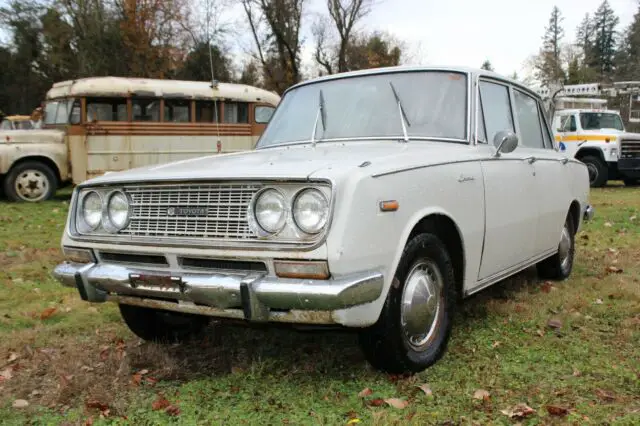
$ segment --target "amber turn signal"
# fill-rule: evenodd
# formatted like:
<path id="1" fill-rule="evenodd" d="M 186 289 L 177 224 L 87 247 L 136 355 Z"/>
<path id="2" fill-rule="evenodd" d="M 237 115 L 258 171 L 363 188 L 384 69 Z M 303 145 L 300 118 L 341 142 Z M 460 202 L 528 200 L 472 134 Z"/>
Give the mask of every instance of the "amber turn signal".
<path id="1" fill-rule="evenodd" d="M 294 261 L 276 260 L 274 263 L 275 273 L 278 277 L 287 278 L 310 279 L 316 279 L 323 280 L 329 278 L 329 271 L 326 261 Z"/>
<path id="2" fill-rule="evenodd" d="M 399 206 L 399 205 L 398 201 L 394 200 L 386 200 L 388 201 L 384 201 L 380 202 L 380 210 L 384 212 L 390 211 L 394 211 L 398 210 Z"/>
<path id="3" fill-rule="evenodd" d="M 95 258 L 91 249 L 86 249 L 70 247 L 64 246 L 62 249 L 65 260 L 76 263 L 95 263 Z"/>

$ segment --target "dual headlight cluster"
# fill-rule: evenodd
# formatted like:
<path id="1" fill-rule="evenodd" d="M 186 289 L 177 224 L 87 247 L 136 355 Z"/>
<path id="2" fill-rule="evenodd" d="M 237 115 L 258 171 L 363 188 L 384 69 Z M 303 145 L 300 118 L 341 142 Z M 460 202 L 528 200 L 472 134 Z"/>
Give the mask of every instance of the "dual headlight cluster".
<path id="1" fill-rule="evenodd" d="M 129 199 L 125 193 L 119 190 L 115 190 L 105 194 L 95 191 L 89 191 L 83 194 L 80 200 L 77 218 L 78 231 L 82 233 L 88 233 L 96 231 L 100 228 L 109 233 L 116 233 L 128 226 L 130 214 L 130 204 Z"/>
<path id="2" fill-rule="evenodd" d="M 292 224 L 298 229 L 289 230 L 298 235 L 298 230 L 308 235 L 315 235 L 324 230 L 329 218 L 329 202 L 324 192 L 317 188 L 305 188 L 293 193 L 284 192 L 277 188 L 266 188 L 257 194 L 253 201 L 250 211 L 250 221 L 255 232 L 264 237 L 279 234 L 286 228 L 288 224 Z"/>

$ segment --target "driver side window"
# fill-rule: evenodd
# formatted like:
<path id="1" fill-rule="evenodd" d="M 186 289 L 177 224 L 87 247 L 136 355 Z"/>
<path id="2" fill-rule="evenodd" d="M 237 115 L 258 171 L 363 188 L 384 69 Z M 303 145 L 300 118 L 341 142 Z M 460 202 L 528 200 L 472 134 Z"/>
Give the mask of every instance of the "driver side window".
<path id="1" fill-rule="evenodd" d="M 510 102 L 509 90 L 507 86 L 501 84 L 485 81 L 480 81 L 480 87 L 481 109 L 484 120 L 484 129 L 480 126 L 478 127 L 486 132 L 486 137 L 489 144 L 493 144 L 493 139 L 497 133 L 506 130 L 515 131 L 514 124 Z"/>
<path id="2" fill-rule="evenodd" d="M 567 116 L 563 117 L 562 127 L 561 131 L 566 132 L 573 132 L 577 131 L 575 115 L 570 115 L 572 116 Z"/>

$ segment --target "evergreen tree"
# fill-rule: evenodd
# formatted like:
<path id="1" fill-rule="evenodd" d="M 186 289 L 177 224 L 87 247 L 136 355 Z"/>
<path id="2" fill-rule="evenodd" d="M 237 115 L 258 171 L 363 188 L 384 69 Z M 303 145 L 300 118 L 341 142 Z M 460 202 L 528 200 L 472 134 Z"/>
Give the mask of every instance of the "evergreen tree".
<path id="1" fill-rule="evenodd" d="M 561 49 L 561 42 L 564 36 L 564 30 L 561 25 L 563 18 L 559 9 L 556 5 L 552 11 L 548 25 L 545 29 L 545 34 L 543 37 L 543 46 L 538 59 L 536 67 L 538 72 L 538 77 L 541 81 L 546 83 L 551 82 L 563 82 L 565 79 L 565 74 L 562 66 Z"/>
<path id="2" fill-rule="evenodd" d="M 618 78 L 625 80 L 640 80 L 640 3 L 638 11 L 634 16 L 634 19 L 625 32 L 625 35 L 622 39 L 616 62 L 618 68 L 617 73 Z"/>
<path id="3" fill-rule="evenodd" d="M 593 19 L 594 42 L 593 47 L 593 57 L 587 63 L 597 71 L 601 79 L 610 78 L 615 68 L 616 46 L 616 28 L 619 22 L 619 18 L 615 14 L 608 2 L 608 0 L 604 0 L 596 12 Z"/>
<path id="4" fill-rule="evenodd" d="M 481 66 L 481 70 L 482 69 L 489 71 L 494 71 L 493 67 L 490 61 L 488 59 L 486 60 L 485 60 Z"/>

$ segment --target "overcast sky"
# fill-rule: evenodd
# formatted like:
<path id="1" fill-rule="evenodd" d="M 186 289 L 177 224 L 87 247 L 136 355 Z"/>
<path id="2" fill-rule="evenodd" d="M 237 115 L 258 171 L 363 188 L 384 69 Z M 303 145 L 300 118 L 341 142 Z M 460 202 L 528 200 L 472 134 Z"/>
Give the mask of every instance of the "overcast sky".
<path id="1" fill-rule="evenodd" d="M 592 15 L 603 0 L 377 0 L 377 4 L 360 27 L 366 29 L 387 31 L 408 43 L 412 63 L 417 63 L 479 67 L 485 59 L 489 59 L 497 71 L 508 75 L 516 71 L 521 77 L 528 73 L 524 62 L 539 50 L 545 28 L 554 4 L 559 7 L 564 18 L 565 42 L 574 41 L 575 30 L 587 12 Z M 638 9 L 638 0 L 608 0 L 620 20 L 619 31 L 627 27 Z M 306 19 L 305 32 L 307 41 L 303 48 L 303 57 L 307 65 L 311 59 L 313 44 L 309 39 L 310 19 Z M 307 13 L 326 12 L 326 0 L 309 0 Z"/>

